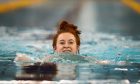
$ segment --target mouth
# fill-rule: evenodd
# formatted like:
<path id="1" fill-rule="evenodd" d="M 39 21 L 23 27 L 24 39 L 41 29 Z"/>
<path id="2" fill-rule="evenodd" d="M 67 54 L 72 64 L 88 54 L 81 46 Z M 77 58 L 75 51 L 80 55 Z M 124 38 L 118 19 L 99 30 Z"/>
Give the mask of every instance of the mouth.
<path id="1" fill-rule="evenodd" d="M 71 52 L 71 50 L 63 50 L 63 52 Z"/>

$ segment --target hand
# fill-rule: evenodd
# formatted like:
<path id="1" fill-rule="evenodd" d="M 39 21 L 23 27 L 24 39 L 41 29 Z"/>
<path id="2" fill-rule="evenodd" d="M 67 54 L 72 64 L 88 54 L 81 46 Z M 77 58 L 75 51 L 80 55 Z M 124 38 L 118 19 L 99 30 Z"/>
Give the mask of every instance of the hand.
<path id="1" fill-rule="evenodd" d="M 32 61 L 30 57 L 29 59 L 29 56 L 27 54 L 17 53 L 16 55 L 16 59 L 15 57 L 14 61 L 19 62 L 31 62 Z"/>
<path id="2" fill-rule="evenodd" d="M 28 55 L 20 53 L 17 53 L 16 55 L 16 59 L 15 57 L 14 61 L 16 64 L 16 66 L 25 66 L 32 65 L 32 61 L 30 57 Z"/>
<path id="3" fill-rule="evenodd" d="M 101 64 L 106 65 L 112 63 L 108 60 L 103 60 L 101 61 L 97 61 L 97 64 Z"/>

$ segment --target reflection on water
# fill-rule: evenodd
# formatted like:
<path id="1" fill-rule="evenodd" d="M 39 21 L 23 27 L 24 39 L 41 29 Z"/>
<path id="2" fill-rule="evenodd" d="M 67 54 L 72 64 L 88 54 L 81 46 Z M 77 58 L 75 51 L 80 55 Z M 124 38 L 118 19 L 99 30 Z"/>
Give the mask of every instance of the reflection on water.
<path id="1" fill-rule="evenodd" d="M 75 80 L 77 76 L 76 73 L 77 75 L 76 70 L 76 64 L 62 63 L 58 63 L 57 66 L 58 72 L 54 80 L 63 80 L 61 79 L 66 80 Z"/>
<path id="2" fill-rule="evenodd" d="M 33 64 L 35 65 L 30 65 L 22 67 L 23 66 L 19 66 L 17 67 L 16 78 L 14 79 L 19 80 L 51 80 L 49 81 L 53 80 L 54 77 L 57 73 L 57 69 L 56 64 L 52 63 L 42 63 L 44 64 L 38 63 Z"/>
<path id="3" fill-rule="evenodd" d="M 64 79 L 65 81 L 65 79 L 70 80 L 74 80 L 76 77 L 76 71 L 75 73 L 76 69 L 76 65 L 72 64 L 60 64 L 50 63 L 46 63 L 40 64 L 42 63 L 37 63 L 33 65 L 24 66 L 23 68 L 23 66 L 19 66 L 17 67 L 17 71 L 15 75 L 16 75 L 15 79 L 18 80 L 43 80 L 56 81 Z"/>
<path id="4" fill-rule="evenodd" d="M 122 65 L 118 65 L 102 64 L 91 64 L 87 63 L 73 64 L 67 63 L 69 64 L 63 63 L 43 63 L 44 64 L 39 63 L 35 63 L 35 64 L 22 67 L 20 66 L 13 66 L 16 64 L 11 64 L 11 62 L 7 63 L 9 67 L 2 72 L 4 73 L 0 73 L 1 77 L 3 77 L 4 80 L 32 80 L 36 81 L 45 80 L 52 81 L 69 80 L 85 81 L 90 82 L 86 80 L 94 80 L 91 82 L 96 82 L 100 81 L 100 83 L 104 83 L 104 82 L 108 83 L 110 81 L 110 82 L 115 83 L 127 84 L 132 83 L 140 83 L 138 82 L 140 78 L 140 76 L 139 78 L 140 72 L 140 68 L 139 70 L 140 64 L 138 63 L 134 63 Z M 1 62 L 1 64 L 5 63 L 7 62 Z M 5 67 L 1 67 L 1 69 L 3 68 Z M 108 81 L 104 81 L 104 80 L 108 80 Z M 10 72 L 7 71 L 10 70 Z M 11 71 L 11 75 L 10 73 Z M 111 80 L 109 80 L 110 78 Z"/>

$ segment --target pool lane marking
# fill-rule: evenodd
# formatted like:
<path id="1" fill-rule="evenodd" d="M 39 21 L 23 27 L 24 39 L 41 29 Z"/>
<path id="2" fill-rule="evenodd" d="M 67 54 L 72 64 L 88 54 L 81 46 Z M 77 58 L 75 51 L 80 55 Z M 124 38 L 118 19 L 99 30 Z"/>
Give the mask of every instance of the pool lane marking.
<path id="1" fill-rule="evenodd" d="M 26 7 L 37 4 L 40 4 L 44 2 L 44 1 L 48 1 L 46 0 L 12 0 L 7 2 L 1 3 L 0 4 L 0 13 L 4 13 L 14 10 Z"/>
<path id="2" fill-rule="evenodd" d="M 140 2 L 139 2 L 135 0 L 122 0 L 122 3 L 126 5 L 136 11 L 136 12 L 140 14 Z"/>

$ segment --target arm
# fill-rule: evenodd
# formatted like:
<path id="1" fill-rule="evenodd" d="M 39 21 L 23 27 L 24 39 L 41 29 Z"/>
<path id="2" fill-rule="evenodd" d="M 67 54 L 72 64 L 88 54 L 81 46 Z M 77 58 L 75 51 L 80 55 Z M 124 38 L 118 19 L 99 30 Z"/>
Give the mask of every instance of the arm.
<path id="1" fill-rule="evenodd" d="M 15 58 L 14 61 L 19 62 L 23 62 L 26 61 L 24 62 L 28 61 L 28 62 L 32 61 L 30 57 L 29 56 L 25 54 L 17 53 Z"/>
<path id="2" fill-rule="evenodd" d="M 96 61 L 97 65 L 98 64 L 106 65 L 111 63 L 111 61 L 107 60 L 98 61 L 100 60 Z"/>
<path id="3" fill-rule="evenodd" d="M 30 63 L 34 61 L 26 54 L 18 53 L 17 53 L 15 58 L 14 61 L 16 64 L 17 65 L 24 66 L 32 64 Z"/>

